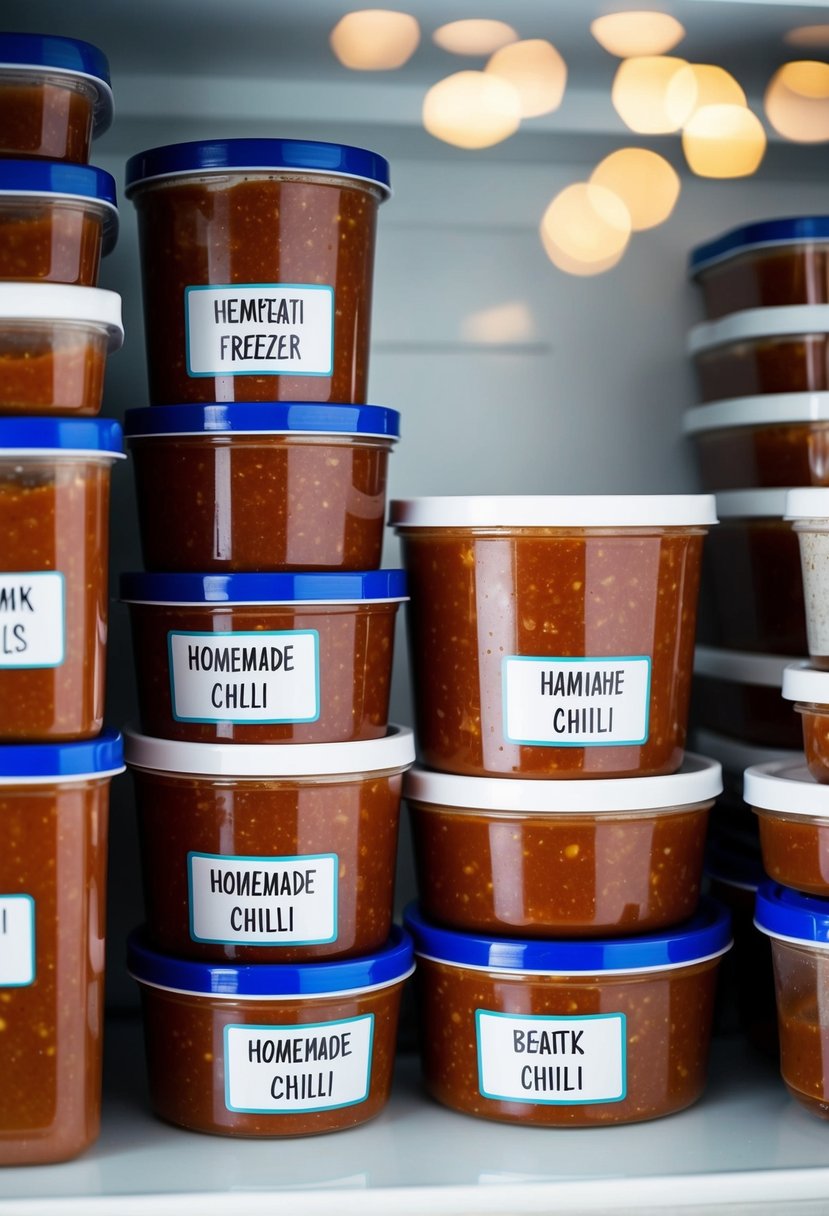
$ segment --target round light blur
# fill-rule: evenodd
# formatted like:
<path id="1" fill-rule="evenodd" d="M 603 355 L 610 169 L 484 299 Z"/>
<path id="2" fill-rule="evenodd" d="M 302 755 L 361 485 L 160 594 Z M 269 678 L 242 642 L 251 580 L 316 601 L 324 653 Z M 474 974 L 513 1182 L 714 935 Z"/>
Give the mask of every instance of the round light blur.
<path id="1" fill-rule="evenodd" d="M 423 105 L 423 121 L 425 129 L 435 137 L 456 146 L 469 149 L 477 149 L 491 146 L 509 137 L 519 128 L 521 114 L 520 99 L 514 87 L 500 77 L 480 71 L 462 71 L 439 81 L 427 92 Z"/>
<path id="2" fill-rule="evenodd" d="M 682 128 L 696 111 L 704 106 L 720 104 L 746 106 L 747 100 L 744 90 L 731 74 L 719 66 L 707 64 L 687 64 L 676 73 L 670 81 L 666 92 L 665 105 L 668 115 Z"/>
<path id="3" fill-rule="evenodd" d="M 590 178 L 590 183 L 610 189 L 625 205 L 630 215 L 632 231 L 642 231 L 656 226 L 667 220 L 673 211 L 680 193 L 680 178 L 667 160 L 655 152 L 640 148 L 624 148 L 609 155 L 596 168 Z"/>
<path id="4" fill-rule="evenodd" d="M 829 140 L 829 66 L 821 61 L 792 61 L 781 66 L 772 78 L 765 95 L 764 102 L 767 117 L 773 128 L 787 139 L 801 143 L 815 143 Z"/>
<path id="5" fill-rule="evenodd" d="M 762 123 L 748 108 L 735 105 L 714 105 L 703 107 L 696 112 L 684 128 L 682 139 L 683 149 L 689 166 L 698 176 L 721 179 L 745 177 L 754 173 L 763 159 L 767 144 L 767 139 Z"/>
<path id="6" fill-rule="evenodd" d="M 606 51 L 621 58 L 664 55 L 678 44 L 685 36 L 685 30 L 679 21 L 667 13 L 636 10 L 609 14 L 595 19 L 591 24 L 590 29 L 593 36 Z"/>
<path id="7" fill-rule="evenodd" d="M 564 60 L 556 48 L 546 40 L 534 39 L 515 42 L 496 51 L 487 64 L 485 71 L 508 81 L 516 89 L 520 99 L 522 118 L 533 117 L 552 112 L 561 104 L 567 82 L 567 68 Z"/>
<path id="8" fill-rule="evenodd" d="M 681 125 L 668 111 L 667 102 L 668 91 L 671 83 L 679 71 L 688 65 L 682 59 L 664 56 L 647 56 L 627 59 L 617 69 L 612 88 L 612 102 L 618 114 L 629 128 L 638 133 L 647 134 L 663 134 L 678 131 Z"/>
<path id="9" fill-rule="evenodd" d="M 439 47 L 454 54 L 474 56 L 488 56 L 509 43 L 517 41 L 518 35 L 514 29 L 503 21 L 487 19 L 464 19 L 445 24 L 436 30 L 433 35 L 433 40 Z"/>
<path id="10" fill-rule="evenodd" d="M 349 12 L 335 25 L 330 35 L 330 44 L 335 55 L 344 66 L 354 70 L 375 71 L 396 69 L 407 62 L 417 48 L 420 40 L 420 30 L 416 18 L 406 13 L 377 9 Z"/>
<path id="11" fill-rule="evenodd" d="M 616 265 L 623 257 L 630 239 L 631 225 L 630 216 L 623 202 L 616 194 L 602 186 L 584 182 L 565 187 L 551 202 L 543 215 L 540 226 L 541 241 L 547 255 L 558 268 L 573 275 L 586 276 L 600 274 Z"/>

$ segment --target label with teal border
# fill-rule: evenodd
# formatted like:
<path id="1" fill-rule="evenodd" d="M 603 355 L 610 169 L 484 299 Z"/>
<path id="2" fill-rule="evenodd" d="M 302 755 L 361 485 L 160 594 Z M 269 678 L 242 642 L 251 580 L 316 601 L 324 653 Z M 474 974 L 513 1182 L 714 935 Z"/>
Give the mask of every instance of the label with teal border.
<path id="1" fill-rule="evenodd" d="M 58 667 L 64 663 L 66 634 L 65 615 L 65 579 L 61 572 L 21 572 L 0 574 L 0 669 L 29 669 Z"/>
<path id="2" fill-rule="evenodd" d="M 191 937 L 193 941 L 235 945 L 261 945 L 277 947 L 331 943 L 337 940 L 339 858 L 336 854 L 324 854 L 278 857 L 212 855 L 193 851 L 188 854 L 188 901 Z"/>
<path id="3" fill-rule="evenodd" d="M 479 1092 L 481 1096 L 494 1100 L 549 1105 L 582 1105 L 623 1101 L 627 1093 L 626 1016 L 622 1013 L 576 1016 L 513 1015 L 479 1009 L 475 1013 Z"/>
<path id="4" fill-rule="evenodd" d="M 0 895 L 0 988 L 29 986 L 34 983 L 36 975 L 35 926 L 35 900 L 28 894 Z"/>
<path id="5" fill-rule="evenodd" d="M 234 723 L 289 724 L 314 722 L 319 719 L 321 702 L 320 687 L 319 634 L 317 630 L 291 630 L 287 631 L 217 632 L 171 632 L 167 635 L 172 715 L 176 721 L 202 723 Z"/>
<path id="6" fill-rule="evenodd" d="M 547 657 L 510 655 L 502 660 L 503 731 L 506 742 L 540 746 L 561 747 L 624 746 L 645 744 L 649 735 L 651 660 L 649 656 L 589 657 Z"/>
<path id="7" fill-rule="evenodd" d="M 224 1028 L 225 1105 L 229 1111 L 275 1115 L 330 1110 L 360 1104 L 369 1097 L 374 1033 L 374 1014 L 368 1014 L 348 1019 L 295 1026 L 249 1025 L 229 1025 Z"/>
<path id="8" fill-rule="evenodd" d="M 244 375 L 331 376 L 333 369 L 334 339 L 334 290 L 330 285 L 281 283 L 273 284 L 251 284 L 188 286 L 184 294 L 186 361 L 188 375 L 193 378 Z"/>

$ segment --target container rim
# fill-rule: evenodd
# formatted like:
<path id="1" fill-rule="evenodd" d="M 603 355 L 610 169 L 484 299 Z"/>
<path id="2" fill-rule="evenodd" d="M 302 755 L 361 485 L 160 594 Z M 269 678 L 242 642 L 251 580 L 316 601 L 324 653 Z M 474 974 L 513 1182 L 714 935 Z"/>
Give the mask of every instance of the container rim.
<path id="1" fill-rule="evenodd" d="M 118 731 L 106 730 L 94 739 L 56 743 L 32 743 L 4 745 L 0 749 L 0 785 L 27 783 L 43 784 L 113 776 L 124 771 L 124 749 L 122 736 Z"/>
<path id="2" fill-rule="evenodd" d="M 239 604 L 315 604 L 403 602 L 408 598 L 406 572 L 401 569 L 332 572 L 207 574 L 125 573 L 120 576 L 120 597 L 123 602 L 158 606 L 193 605 L 209 606 Z"/>
<path id="3" fill-rule="evenodd" d="M 641 527 L 647 528 L 708 526 L 717 523 L 714 495 L 708 494 L 694 495 L 563 495 L 541 496 L 440 496 L 391 501 L 389 523 L 397 529 L 479 527 L 606 528 Z"/>
<path id="4" fill-rule="evenodd" d="M 408 772 L 404 781 L 404 797 L 418 802 L 462 809 L 553 814 L 603 813 L 682 807 L 713 800 L 722 790 L 722 771 L 719 762 L 687 752 L 682 767 L 674 775 L 586 780 L 530 780 L 470 777 L 432 771 L 416 766 Z"/>
<path id="5" fill-rule="evenodd" d="M 789 490 L 785 506 L 784 518 L 790 521 L 811 520 L 829 523 L 829 488 L 823 487 L 801 487 Z"/>
<path id="6" fill-rule="evenodd" d="M 208 434 L 238 434 L 301 433 L 372 438 L 387 438 L 395 442 L 400 436 L 400 413 L 392 409 L 373 405 L 323 404 L 298 402 L 260 403 L 235 402 L 231 403 L 191 404 L 143 407 L 126 411 L 124 423 L 125 435 L 130 439 Z"/>
<path id="7" fill-rule="evenodd" d="M 754 923 L 757 929 L 769 936 L 796 945 L 808 945 L 824 950 L 829 948 L 829 900 L 796 891 L 768 879 L 758 890 L 756 902 Z"/>
<path id="8" fill-rule="evenodd" d="M 351 776 L 390 770 L 402 771 L 410 767 L 415 758 L 413 734 L 411 728 L 390 724 L 386 734 L 381 739 L 335 743 L 267 744 L 234 744 L 182 742 L 146 736 L 130 728 L 124 731 L 126 765 L 131 768 L 177 775 L 228 778 L 256 777 L 275 780 L 321 776 Z"/>
<path id="9" fill-rule="evenodd" d="M 690 408 L 684 412 L 682 419 L 682 430 L 685 435 L 694 435 L 735 427 L 773 425 L 782 423 L 815 422 L 829 421 L 829 391 L 817 391 L 747 396 L 711 402 Z"/>
<path id="10" fill-rule="evenodd" d="M 783 672 L 782 696 L 785 700 L 808 703 L 826 707 L 829 713 L 829 671 L 815 668 L 805 660 L 788 665 Z"/>
<path id="11" fill-rule="evenodd" d="M 106 418 L 19 417 L 0 418 L 0 459 L 17 458 L 28 455 L 40 458 L 48 455 L 63 456 L 72 455 L 80 457 L 105 455 L 113 459 L 124 458 L 122 429 L 117 421 Z"/>
<path id="12" fill-rule="evenodd" d="M 93 115 L 93 138 L 99 136 L 111 125 L 113 114 L 113 98 L 108 60 L 104 53 L 94 45 L 82 40 L 62 36 L 25 33 L 1 33 L 0 38 L 0 69 L 24 70 L 29 69 L 86 79 L 94 89 L 96 96 Z"/>
<path id="13" fill-rule="evenodd" d="M 786 815 L 829 819 L 829 785 L 818 783 L 804 764 L 792 764 L 788 762 L 772 762 L 748 768 L 744 775 L 743 797 L 745 802 L 754 809 L 774 812 Z"/>
<path id="14" fill-rule="evenodd" d="M 6 198 L 33 198 L 87 203 L 103 212 L 103 254 L 110 253 L 117 240 L 119 221 L 115 180 L 112 175 L 96 167 L 65 162 L 8 159 L 0 161 L 0 202 Z"/>
<path id="15" fill-rule="evenodd" d="M 52 283 L 0 282 L 0 321 L 13 321 L 21 324 L 30 321 L 68 322 L 99 326 L 107 330 L 108 354 L 118 350 L 123 345 L 124 331 L 121 312 L 121 296 L 116 292 L 100 288 Z"/>
<path id="16" fill-rule="evenodd" d="M 699 323 L 688 332 L 687 351 L 693 357 L 724 345 L 767 337 L 780 337 L 807 334 L 829 334 L 829 304 L 817 305 L 797 305 L 751 309 L 733 313 L 718 320 Z"/>
<path id="17" fill-rule="evenodd" d="M 688 272 L 689 278 L 694 279 L 712 266 L 723 262 L 748 251 L 776 246 L 829 240 L 829 216 L 809 216 L 774 219 L 742 225 L 694 248 L 689 257 Z"/>

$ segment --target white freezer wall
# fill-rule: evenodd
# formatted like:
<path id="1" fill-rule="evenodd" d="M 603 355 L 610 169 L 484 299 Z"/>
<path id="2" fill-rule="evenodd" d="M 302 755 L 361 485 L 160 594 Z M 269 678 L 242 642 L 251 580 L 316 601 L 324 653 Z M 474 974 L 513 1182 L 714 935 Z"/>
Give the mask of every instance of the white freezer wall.
<path id="1" fill-rule="evenodd" d="M 478 493 L 685 492 L 697 489 L 691 453 L 679 430 L 682 411 L 694 401 L 694 382 L 684 351 L 685 331 L 701 314 L 700 303 L 685 274 L 687 252 L 694 244 L 745 220 L 827 210 L 827 189 L 819 183 L 761 177 L 746 183 L 717 183 L 684 177 L 680 201 L 668 224 L 635 237 L 621 266 L 595 279 L 567 277 L 548 262 L 538 239 L 538 220 L 551 197 L 567 183 L 585 178 L 597 158 L 586 148 L 584 161 L 526 163 L 473 152 L 416 159 L 396 153 L 393 138 L 376 147 L 391 159 L 394 196 L 379 213 L 369 400 L 401 411 L 403 436 L 390 462 L 390 496 Z M 122 229 L 116 252 L 104 262 L 102 284 L 123 293 L 127 343 L 109 363 L 104 412 L 114 416 L 147 402 L 135 214 L 121 191 Z M 110 888 L 110 1003 L 130 1006 L 138 999 L 123 967 L 123 938 L 141 918 L 140 879 L 130 781 L 127 776 L 114 783 Z M 112 603 L 108 720 L 116 726 L 136 717 L 127 610 Z M 129 467 L 116 469 L 113 488 L 112 539 L 113 589 L 118 571 L 141 568 L 132 477 Z M 118 134 L 118 155 L 100 152 L 94 159 L 121 183 L 127 155 L 177 136 L 160 128 L 133 144 Z M 404 625 L 400 619 L 391 719 L 411 723 Z M 414 893 L 407 820 L 403 814 L 398 905 Z M 326 137 L 360 142 L 358 132 L 331 125 Z M 398 564 L 398 543 L 389 534 L 383 564 Z"/>

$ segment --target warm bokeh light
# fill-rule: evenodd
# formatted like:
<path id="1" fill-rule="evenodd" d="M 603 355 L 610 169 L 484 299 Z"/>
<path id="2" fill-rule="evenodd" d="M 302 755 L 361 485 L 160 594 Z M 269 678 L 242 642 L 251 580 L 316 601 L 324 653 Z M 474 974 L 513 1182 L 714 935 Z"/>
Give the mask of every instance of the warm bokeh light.
<path id="1" fill-rule="evenodd" d="M 488 56 L 507 44 L 517 41 L 518 35 L 514 29 L 503 21 L 487 19 L 463 19 L 443 25 L 434 32 L 433 40 L 439 47 L 454 54 L 474 56 Z"/>
<path id="2" fill-rule="evenodd" d="M 766 114 L 771 125 L 781 135 L 794 142 L 815 143 L 829 140 L 829 65 L 818 61 L 805 61 L 785 63 L 774 75 L 768 87 L 764 100 Z"/>
<path id="3" fill-rule="evenodd" d="M 478 344 L 526 343 L 535 339 L 537 335 L 533 315 L 527 303 L 516 300 L 472 313 L 463 319 L 461 329 L 461 340 Z"/>
<path id="4" fill-rule="evenodd" d="M 437 138 L 459 147 L 471 149 L 488 147 L 509 137 L 519 128 L 521 115 L 520 99 L 514 87 L 500 77 L 480 71 L 463 71 L 454 74 L 435 84 L 427 93 L 423 105 L 423 122 L 427 131 Z"/>
<path id="5" fill-rule="evenodd" d="M 602 186 L 584 182 L 568 186 L 553 199 L 543 215 L 540 226 L 540 236 L 547 256 L 560 269 L 568 273 L 581 276 L 595 275 L 613 268 L 623 257 L 630 239 L 631 221 L 626 206 L 616 194 Z"/>
<path id="6" fill-rule="evenodd" d="M 485 70 L 510 82 L 516 89 L 520 98 L 522 118 L 533 117 L 552 112 L 561 104 L 567 82 L 567 67 L 558 50 L 546 40 L 534 39 L 515 42 L 502 48 L 491 57 Z"/>
<path id="7" fill-rule="evenodd" d="M 784 37 L 784 42 L 794 47 L 829 47 L 829 24 L 817 24 L 792 29 Z"/>
<path id="8" fill-rule="evenodd" d="M 699 108 L 718 104 L 746 106 L 747 100 L 744 90 L 731 74 L 719 66 L 708 64 L 687 64 L 672 77 L 666 92 L 665 105 L 668 115 L 677 122 L 678 127 L 684 126 Z"/>
<path id="9" fill-rule="evenodd" d="M 667 13 L 637 10 L 609 14 L 596 18 L 591 24 L 590 29 L 593 36 L 606 51 L 621 58 L 664 55 L 678 44 L 685 36 L 685 30 L 679 21 Z"/>
<path id="10" fill-rule="evenodd" d="M 590 182 L 610 190 L 622 200 L 629 212 L 633 231 L 640 231 L 657 226 L 669 218 L 679 197 L 680 179 L 670 163 L 657 153 L 642 148 L 625 148 L 611 154 L 600 163 L 591 175 Z"/>
<path id="11" fill-rule="evenodd" d="M 662 134 L 676 132 L 682 126 L 667 110 L 667 97 L 670 84 L 681 69 L 687 66 L 686 61 L 678 58 L 663 56 L 645 56 L 625 60 L 617 69 L 612 88 L 612 101 L 616 111 L 629 128 L 638 133 L 647 134 Z"/>
<path id="12" fill-rule="evenodd" d="M 748 108 L 736 105 L 713 105 L 700 108 L 684 128 L 682 139 L 683 148 L 689 167 L 699 176 L 719 179 L 745 177 L 753 174 L 761 163 L 768 142 L 762 123 Z"/>
<path id="13" fill-rule="evenodd" d="M 354 70 L 373 71 L 396 69 L 408 61 L 420 42 L 420 30 L 417 20 L 407 13 L 378 9 L 370 9 L 347 13 L 330 32 L 330 45 L 335 55 L 344 66 Z"/>

